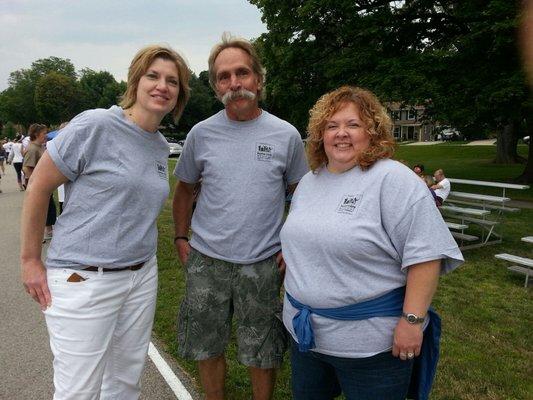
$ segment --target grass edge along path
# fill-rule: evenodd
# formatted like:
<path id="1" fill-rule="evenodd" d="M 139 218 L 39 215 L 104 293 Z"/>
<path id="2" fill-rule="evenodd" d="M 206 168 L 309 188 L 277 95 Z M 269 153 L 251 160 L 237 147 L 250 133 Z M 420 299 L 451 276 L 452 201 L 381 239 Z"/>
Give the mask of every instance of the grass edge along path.
<path id="1" fill-rule="evenodd" d="M 439 289 L 433 303 L 443 320 L 443 332 L 439 367 L 431 398 L 436 400 L 529 399 L 533 390 L 533 374 L 532 317 L 533 313 L 531 288 L 523 289 L 523 276 L 507 271 L 508 263 L 494 259 L 493 254 L 505 252 L 527 257 L 533 257 L 533 249 L 521 241 L 520 237 L 532 234 L 533 210 L 523 210 L 519 213 L 507 216 L 502 226 L 504 239 L 502 244 L 464 252 L 466 263 L 454 272 L 441 278 Z M 176 318 L 185 286 L 183 271 L 172 247 L 173 231 L 171 212 L 171 200 L 175 179 L 171 177 L 171 194 L 159 219 L 159 292 L 154 329 L 159 339 L 166 345 L 166 349 L 200 386 L 195 364 L 177 357 L 176 333 Z M 460 164 L 465 156 L 457 157 L 455 146 L 439 146 L 445 154 L 451 152 L 450 158 L 455 165 L 442 163 L 446 160 L 446 154 L 441 155 L 441 160 L 429 160 L 426 150 L 429 146 L 408 146 L 409 152 L 398 151 L 409 164 L 424 163 L 428 172 L 428 166 L 466 172 L 455 177 L 474 179 L 468 172 L 477 173 L 487 159 L 480 156 L 487 152 L 473 152 L 478 163 L 466 159 L 463 168 Z M 231 400 L 247 400 L 251 398 L 251 391 L 246 368 L 236 363 L 236 349 L 233 341 L 228 348 L 227 398 Z M 279 400 L 290 399 L 290 368 L 287 356 L 279 374 L 274 399 Z M 487 173 L 484 180 L 503 180 L 494 178 Z M 171 159 L 169 171 L 173 171 L 175 161 Z"/>

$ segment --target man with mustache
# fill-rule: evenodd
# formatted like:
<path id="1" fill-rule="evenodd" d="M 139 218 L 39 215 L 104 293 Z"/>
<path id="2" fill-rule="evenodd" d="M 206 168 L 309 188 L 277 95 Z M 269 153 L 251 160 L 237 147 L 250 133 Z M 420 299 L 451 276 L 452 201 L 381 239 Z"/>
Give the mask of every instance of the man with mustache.
<path id="1" fill-rule="evenodd" d="M 271 399 L 275 380 L 275 369 L 281 365 L 286 344 L 286 338 L 280 318 L 279 290 L 283 279 L 285 265 L 282 258 L 279 236 L 284 210 L 285 192 L 294 189 L 299 180 L 308 170 L 301 137 L 293 126 L 260 108 L 259 101 L 264 85 L 264 70 L 251 42 L 224 34 L 221 42 L 212 49 L 208 62 L 210 84 L 225 108 L 216 114 L 193 127 L 188 135 L 180 160 L 174 172 L 178 180 L 173 201 L 173 214 L 175 226 L 175 245 L 182 264 L 186 269 L 187 289 L 179 312 L 178 331 L 179 354 L 183 357 L 198 361 L 201 381 L 207 400 L 224 400 L 224 382 L 226 367 L 224 352 L 231 334 L 232 318 L 235 314 L 239 362 L 248 366 L 255 400 Z M 194 186 L 201 179 L 202 186 L 193 215 Z M 193 232 L 189 243 L 189 226 Z"/>

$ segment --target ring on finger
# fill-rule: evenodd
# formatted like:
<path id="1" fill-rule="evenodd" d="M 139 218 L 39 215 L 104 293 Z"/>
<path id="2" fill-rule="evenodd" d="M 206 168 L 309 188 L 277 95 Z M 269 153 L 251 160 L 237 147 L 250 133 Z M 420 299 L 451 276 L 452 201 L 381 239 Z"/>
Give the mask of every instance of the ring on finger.
<path id="1" fill-rule="evenodd" d="M 401 357 L 399 358 L 406 358 L 406 353 L 400 352 L 399 356 Z"/>
<path id="2" fill-rule="evenodd" d="M 408 352 L 407 354 L 407 358 L 410 359 L 414 358 L 414 353 L 412 352 Z"/>

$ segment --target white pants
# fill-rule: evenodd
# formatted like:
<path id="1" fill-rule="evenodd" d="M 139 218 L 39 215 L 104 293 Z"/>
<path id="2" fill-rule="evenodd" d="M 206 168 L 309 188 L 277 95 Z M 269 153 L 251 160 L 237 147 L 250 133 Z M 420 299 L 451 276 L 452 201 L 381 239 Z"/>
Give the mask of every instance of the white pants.
<path id="1" fill-rule="evenodd" d="M 47 269 L 48 283 L 52 298 L 52 305 L 44 312 L 50 338 L 50 344 L 54 359 L 54 383 L 55 389 L 54 400 L 79 400 L 118 399 L 131 400 L 138 399 L 140 392 L 140 380 L 148 349 L 154 317 L 157 289 L 157 261 L 155 256 L 138 271 L 101 272 L 77 271 L 70 269 Z M 68 282 L 67 280 L 75 272 L 86 280 L 79 282 Z"/>

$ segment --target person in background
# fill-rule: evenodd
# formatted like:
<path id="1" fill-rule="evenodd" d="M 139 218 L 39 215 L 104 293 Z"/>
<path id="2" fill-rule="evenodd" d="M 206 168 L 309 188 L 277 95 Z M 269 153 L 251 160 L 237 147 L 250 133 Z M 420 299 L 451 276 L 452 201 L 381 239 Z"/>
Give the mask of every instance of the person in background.
<path id="1" fill-rule="evenodd" d="M 30 143 L 24 155 L 23 170 L 27 180 L 29 180 L 37 164 L 45 151 L 44 144 L 46 143 L 47 127 L 41 124 L 32 124 L 28 131 L 30 139 Z M 43 243 L 46 241 L 51 239 L 53 234 L 53 226 L 56 222 L 57 214 L 53 194 L 51 194 L 48 205 Z"/>
<path id="2" fill-rule="evenodd" d="M 63 211 L 63 205 L 65 197 L 65 188 L 64 183 L 57 188 L 58 198 L 59 212 L 59 216 Z M 59 133 L 59 131 L 68 125 L 68 122 L 62 122 L 56 131 L 49 132 L 47 135 L 47 140 L 49 141 L 54 139 Z"/>
<path id="3" fill-rule="evenodd" d="M 8 162 L 12 164 L 16 172 L 17 177 L 17 181 L 20 191 L 24 191 L 25 188 L 22 171 L 23 160 L 24 160 L 22 153 L 22 142 L 21 144 L 22 136 L 20 135 L 15 139 L 15 143 L 13 143 L 9 157 Z"/>
<path id="4" fill-rule="evenodd" d="M 173 202 L 176 250 L 187 277 L 187 289 L 180 308 L 178 326 L 178 352 L 183 357 L 198 361 L 201 382 L 208 400 L 224 399 L 226 365 L 225 349 L 231 335 L 233 314 L 236 318 L 238 351 L 238 360 L 249 368 L 254 400 L 272 399 L 276 369 L 281 365 L 286 345 L 285 331 L 281 322 L 279 292 L 284 271 L 279 236 L 283 218 L 286 188 L 293 190 L 299 180 L 308 170 L 301 138 L 295 127 L 258 107 L 264 83 L 264 71 L 253 45 L 248 41 L 225 34 L 221 42 L 212 49 L 208 62 L 210 83 L 225 108 L 213 116 L 195 125 L 189 134 L 174 173 L 178 180 Z M 201 187 L 191 223 L 191 216 L 196 186 L 201 180 Z M 189 244 L 189 225 L 193 231 Z"/>
<path id="5" fill-rule="evenodd" d="M 1 140 L 0 143 L 0 175 L 6 174 L 5 173 L 4 161 L 6 163 L 9 155 L 6 150 L 4 146 L 5 142 L 6 144 L 5 140 Z"/>
<path id="6" fill-rule="evenodd" d="M 434 172 L 434 177 L 436 184 L 432 185 L 431 188 L 435 193 L 437 204 L 440 208 L 449 195 L 451 189 L 451 185 L 450 181 L 446 178 L 442 169 L 439 169 Z"/>
<path id="7" fill-rule="evenodd" d="M 417 175 L 423 179 L 423 178 L 425 175 L 425 169 L 424 165 L 420 164 L 416 164 L 415 166 L 414 164 L 413 170 Z"/>
<path id="8" fill-rule="evenodd" d="M 8 159 L 13 145 L 14 144 L 12 139 L 9 138 L 2 146 L 6 153 L 6 160 Z"/>
<path id="9" fill-rule="evenodd" d="M 54 400 L 119 399 L 136 400 L 140 394 L 140 380 L 149 347 L 157 295 L 157 231 L 156 220 L 168 196 L 169 188 L 167 167 L 169 151 L 168 144 L 158 128 L 165 115 L 171 114 L 175 121 L 183 111 L 189 97 L 189 70 L 183 58 L 171 48 L 153 45 L 140 50 L 132 60 L 128 73 L 127 88 L 120 106 L 86 111 L 78 115 L 48 144 L 47 149 L 32 174 L 24 202 L 21 230 L 21 253 L 22 279 L 27 292 L 41 307 L 45 315 L 54 361 Z M 57 222 L 44 265 L 41 259 L 41 243 L 48 198 L 60 184 L 65 184 L 66 200 L 63 212 Z"/>
<path id="10" fill-rule="evenodd" d="M 414 362 L 425 362 L 437 350 L 440 325 L 438 316 L 429 310 L 440 274 L 451 271 L 463 262 L 463 257 L 436 207 L 426 185 L 405 166 L 391 159 L 394 149 L 390 117 L 375 95 L 364 89 L 346 86 L 326 94 L 319 99 L 310 112 L 307 150 L 311 171 L 303 177 L 294 193 L 290 212 L 280 234 L 286 269 L 283 321 L 292 338 L 291 358 L 293 400 L 331 400 L 343 392 L 348 400 L 405 399 L 411 381 Z M 421 398 L 426 398 L 437 362 L 433 358 L 422 371 L 427 377 L 420 388 Z"/>

